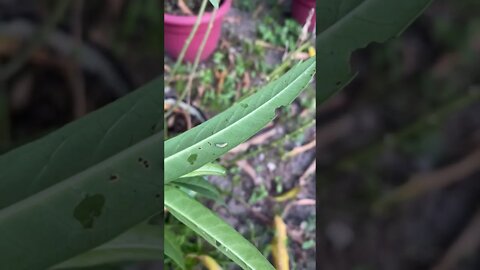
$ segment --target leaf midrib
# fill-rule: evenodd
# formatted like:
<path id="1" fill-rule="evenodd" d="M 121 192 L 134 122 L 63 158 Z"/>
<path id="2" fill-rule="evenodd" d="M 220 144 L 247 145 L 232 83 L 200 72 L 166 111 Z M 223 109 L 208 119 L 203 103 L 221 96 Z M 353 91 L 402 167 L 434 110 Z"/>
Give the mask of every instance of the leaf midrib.
<path id="1" fill-rule="evenodd" d="M 229 247 L 229 245 L 227 245 L 222 241 L 206 230 L 201 227 L 198 223 L 192 221 L 192 219 L 187 215 L 182 214 L 183 217 L 188 220 L 198 228 L 202 229 L 202 230 L 213 238 L 220 243 L 221 243 L 222 246 Z M 229 249 L 233 255 L 234 254 L 236 258 L 237 258 L 243 262 L 252 269 L 256 269 L 254 267 L 250 265 L 251 264 L 244 260 L 243 260 L 241 256 L 240 256 L 233 250 L 229 248 Z M 170 206 L 169 205 L 168 201 L 165 201 L 165 205 L 169 208 L 174 209 L 174 211 L 178 213 L 182 213 L 182 212 L 174 207 Z M 168 192 L 168 190 L 165 191 Z"/>

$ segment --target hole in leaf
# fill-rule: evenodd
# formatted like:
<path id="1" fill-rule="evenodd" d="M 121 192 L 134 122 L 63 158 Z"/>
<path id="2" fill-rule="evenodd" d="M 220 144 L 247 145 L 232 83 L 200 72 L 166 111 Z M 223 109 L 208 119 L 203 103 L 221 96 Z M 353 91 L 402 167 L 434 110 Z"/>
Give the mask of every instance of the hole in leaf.
<path id="1" fill-rule="evenodd" d="M 275 118 L 279 117 L 281 114 L 284 106 L 280 106 L 276 108 L 275 111 Z"/>
<path id="2" fill-rule="evenodd" d="M 115 174 L 112 174 L 109 179 L 111 182 L 114 182 L 119 180 L 119 176 Z"/>
<path id="3" fill-rule="evenodd" d="M 84 229 L 88 229 L 93 228 L 95 219 L 96 218 L 100 217 L 103 208 L 105 204 L 105 198 L 102 194 L 89 195 L 87 194 L 83 200 L 75 207 L 73 215 L 77 221 L 81 224 Z"/>
<path id="4" fill-rule="evenodd" d="M 146 160 L 144 160 L 143 164 L 145 168 L 149 168 L 149 166 L 150 166 L 148 161 Z"/>
<path id="5" fill-rule="evenodd" d="M 191 164 L 189 165 L 193 165 L 195 162 L 198 156 L 197 154 L 192 154 L 188 157 L 187 161 Z"/>

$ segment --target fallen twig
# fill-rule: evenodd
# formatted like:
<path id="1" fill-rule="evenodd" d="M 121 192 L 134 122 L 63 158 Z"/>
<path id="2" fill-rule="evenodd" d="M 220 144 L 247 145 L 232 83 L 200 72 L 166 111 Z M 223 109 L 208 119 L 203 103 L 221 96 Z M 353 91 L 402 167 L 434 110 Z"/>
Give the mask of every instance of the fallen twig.
<path id="1" fill-rule="evenodd" d="M 455 269 L 456 264 L 461 260 L 466 257 L 470 255 L 476 256 L 475 251 L 480 245 L 480 209 L 479 209 L 466 228 L 460 235 L 447 251 L 445 255 L 441 259 L 431 270 L 444 270 Z"/>
<path id="2" fill-rule="evenodd" d="M 286 159 L 297 156 L 298 155 L 315 148 L 316 144 L 316 139 L 315 139 L 310 142 L 306 144 L 295 148 L 288 152 L 284 154 L 282 158 L 283 160 Z"/>
<path id="3" fill-rule="evenodd" d="M 375 209 L 381 211 L 390 205 L 416 197 L 431 191 L 443 188 L 462 180 L 480 170 L 480 149 L 478 149 L 463 159 L 456 163 L 435 171 L 413 175 L 405 184 L 397 188 L 392 192 L 381 199 L 374 205 Z"/>

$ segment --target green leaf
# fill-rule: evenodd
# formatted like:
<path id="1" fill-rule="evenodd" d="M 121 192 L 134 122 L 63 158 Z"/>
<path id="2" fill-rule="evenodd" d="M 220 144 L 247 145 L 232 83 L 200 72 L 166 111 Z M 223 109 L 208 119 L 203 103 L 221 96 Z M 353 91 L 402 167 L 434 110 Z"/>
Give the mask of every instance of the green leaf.
<path id="1" fill-rule="evenodd" d="M 111 241 L 99 247 L 71 259 L 52 268 L 54 269 L 75 268 L 122 262 L 145 261 L 161 261 L 163 257 L 163 229 L 158 225 L 153 225 L 146 223 L 142 223 Z"/>
<path id="2" fill-rule="evenodd" d="M 165 158 L 164 163 L 166 168 L 164 182 L 167 183 L 197 169 L 219 157 L 258 132 L 276 116 L 276 109 L 290 104 L 311 80 L 315 71 L 315 57 L 297 65 L 277 80 L 273 81 L 253 95 L 234 105 L 229 109 L 196 127 L 184 133 L 165 142 Z"/>
<path id="3" fill-rule="evenodd" d="M 194 177 L 190 178 L 180 178 L 172 182 L 172 184 L 194 191 L 201 195 L 214 200 L 217 201 L 221 200 L 220 199 L 220 195 L 217 189 L 217 188 L 201 177 Z"/>
<path id="4" fill-rule="evenodd" d="M 212 5 L 216 8 L 220 7 L 219 6 L 219 1 L 217 0 L 209 0 Z"/>
<path id="5" fill-rule="evenodd" d="M 274 270 L 273 266 L 266 259 L 258 250 L 239 233 L 203 205 L 176 188 L 167 185 L 165 188 L 165 205 L 170 212 L 174 216 L 198 234 L 245 270 L 259 269 L 266 270 Z"/>
<path id="6" fill-rule="evenodd" d="M 319 22 L 317 26 L 318 34 L 316 40 L 316 55 L 318 59 L 317 102 L 320 103 L 324 101 L 339 89 L 348 84 L 355 76 L 350 69 L 350 56 L 356 50 L 364 47 L 373 42 L 384 42 L 398 35 L 415 20 L 433 0 L 349 0 L 345 1 L 331 0 L 323 0 L 318 2 L 316 11 Z"/>
<path id="7" fill-rule="evenodd" d="M 165 255 L 169 257 L 171 259 L 179 266 L 183 269 L 185 269 L 185 262 L 184 255 L 181 250 L 180 245 L 175 237 L 174 233 L 173 233 L 169 227 L 165 227 L 164 233 L 165 241 Z"/>
<path id="8" fill-rule="evenodd" d="M 222 166 L 216 163 L 208 163 L 193 172 L 192 172 L 182 176 L 180 177 L 183 178 L 193 177 L 200 176 L 206 176 L 210 175 L 225 176 L 226 174 L 226 169 Z"/>
<path id="9" fill-rule="evenodd" d="M 23 146 L 0 157 L 0 269 L 30 270 L 35 269 L 46 269 L 109 241 L 161 210 L 160 195 L 162 190 L 161 179 L 163 172 L 162 152 L 163 148 L 163 133 L 157 124 L 162 117 L 162 99 L 163 81 L 159 79 L 152 82 L 125 97 L 62 128 L 36 141 Z"/>

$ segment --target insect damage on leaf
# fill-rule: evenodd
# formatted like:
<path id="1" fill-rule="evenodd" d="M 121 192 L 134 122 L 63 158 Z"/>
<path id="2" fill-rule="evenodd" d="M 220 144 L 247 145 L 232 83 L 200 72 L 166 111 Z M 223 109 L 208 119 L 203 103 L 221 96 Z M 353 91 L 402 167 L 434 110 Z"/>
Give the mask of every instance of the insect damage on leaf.
<path id="1" fill-rule="evenodd" d="M 192 165 L 194 164 L 196 160 L 198 155 L 196 154 L 192 154 L 188 157 L 187 161 Z"/>
<path id="2" fill-rule="evenodd" d="M 102 194 L 89 195 L 87 194 L 83 200 L 75 207 L 74 212 L 74 216 L 77 221 L 81 224 L 84 229 L 89 229 L 93 228 L 95 218 L 99 218 L 102 213 L 102 210 L 105 204 L 105 198 Z"/>
<path id="3" fill-rule="evenodd" d="M 119 176 L 115 174 L 112 174 L 109 178 L 110 182 L 115 182 L 119 180 Z"/>
<path id="4" fill-rule="evenodd" d="M 227 146 L 229 144 L 227 143 L 215 143 L 215 146 L 221 148 L 223 148 Z"/>

